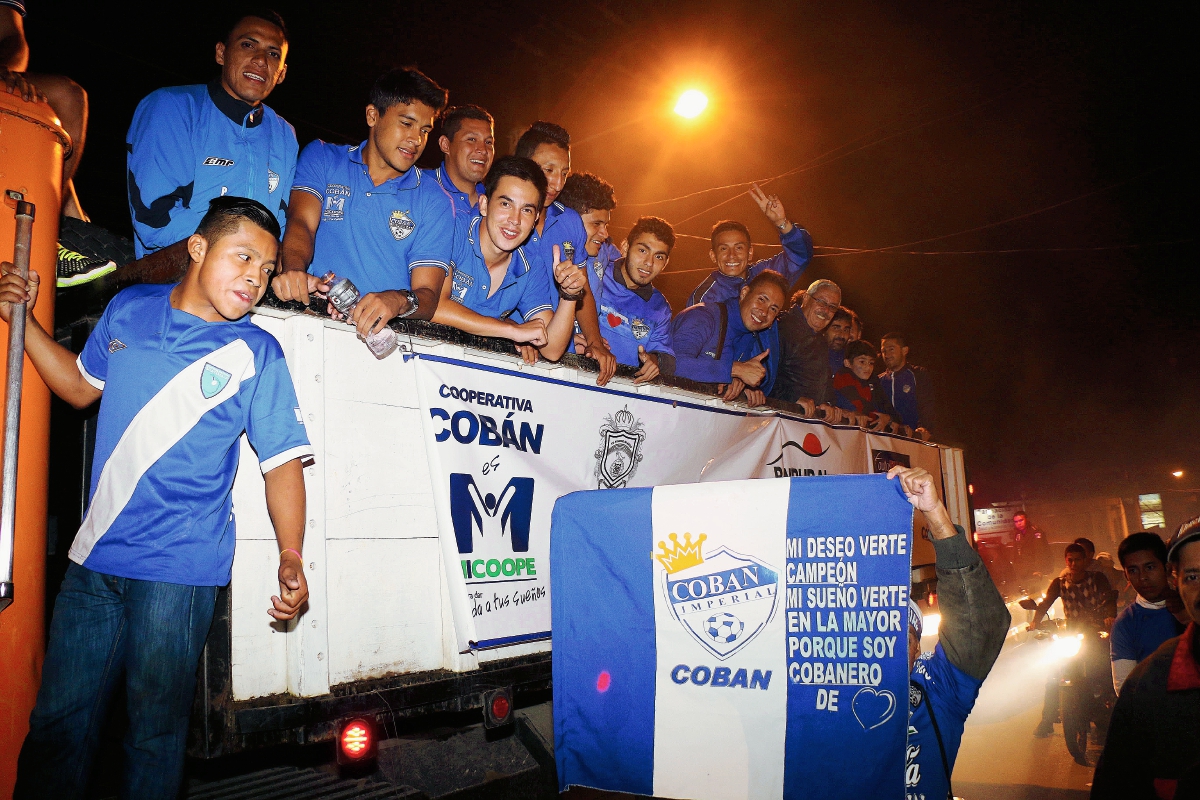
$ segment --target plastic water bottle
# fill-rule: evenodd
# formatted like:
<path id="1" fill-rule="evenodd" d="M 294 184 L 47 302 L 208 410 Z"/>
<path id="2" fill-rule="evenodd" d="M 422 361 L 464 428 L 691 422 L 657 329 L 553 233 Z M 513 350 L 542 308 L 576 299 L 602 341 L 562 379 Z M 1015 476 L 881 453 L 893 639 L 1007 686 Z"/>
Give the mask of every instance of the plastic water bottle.
<path id="1" fill-rule="evenodd" d="M 330 303 L 343 315 L 348 318 L 360 299 L 360 292 L 349 278 L 338 279 L 332 274 L 324 278 L 332 283 L 328 296 Z M 366 337 L 365 342 L 370 350 L 377 359 L 383 359 L 394 351 L 399 343 L 396 331 L 385 325 L 382 329 Z"/>

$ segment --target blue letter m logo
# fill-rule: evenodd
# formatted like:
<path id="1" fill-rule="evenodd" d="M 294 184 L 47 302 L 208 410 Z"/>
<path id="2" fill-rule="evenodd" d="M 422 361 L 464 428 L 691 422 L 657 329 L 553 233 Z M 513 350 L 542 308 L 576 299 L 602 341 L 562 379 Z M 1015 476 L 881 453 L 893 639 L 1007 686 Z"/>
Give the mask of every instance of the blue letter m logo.
<path id="1" fill-rule="evenodd" d="M 509 536 L 513 552 L 527 552 L 529 548 L 529 536 L 534 486 L 534 479 L 522 477 L 511 478 L 498 497 L 492 493 L 482 494 L 471 474 L 451 473 L 450 478 L 451 517 L 459 553 L 474 553 L 475 537 Z"/>

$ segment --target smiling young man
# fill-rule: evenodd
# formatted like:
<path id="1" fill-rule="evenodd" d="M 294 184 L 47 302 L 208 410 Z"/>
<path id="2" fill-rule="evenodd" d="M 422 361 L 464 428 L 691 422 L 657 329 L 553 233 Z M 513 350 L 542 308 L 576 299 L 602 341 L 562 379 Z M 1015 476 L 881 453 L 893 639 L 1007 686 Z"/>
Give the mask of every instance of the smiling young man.
<path id="1" fill-rule="evenodd" d="M 486 110 L 476 105 L 461 105 L 447 109 L 441 123 L 442 133 L 437 143 L 444 156 L 443 164 L 433 173 L 439 184 L 453 198 L 456 215 L 465 214 L 468 218 L 474 215 L 484 190 L 483 181 L 492 165 L 495 155 L 493 118 Z"/>
<path id="2" fill-rule="evenodd" d="M 583 293 L 587 278 L 567 260 L 549 265 L 524 246 L 542 209 L 547 184 L 541 168 L 532 160 L 515 156 L 499 158 L 486 177 L 478 215 L 458 218 L 451 277 L 442 287 L 442 296 L 433 321 L 479 335 L 505 338 L 535 347 L 547 360 L 559 360 L 570 342 L 574 326 L 574 302 L 555 303 L 548 285 L 553 285 L 560 297 L 573 301 Z"/>
<path id="3" fill-rule="evenodd" d="M 1131 534 L 1119 544 L 1118 557 L 1127 578 L 1137 594 L 1136 600 L 1118 614 L 1111 632 L 1111 660 L 1114 689 L 1119 696 L 1122 685 L 1135 666 L 1150 655 L 1167 640 L 1179 635 L 1188 621 L 1176 591 L 1170 587 L 1168 580 L 1166 545 L 1158 535 L 1145 531 Z"/>
<path id="4" fill-rule="evenodd" d="M 661 375 L 674 375 L 675 359 L 670 336 L 671 309 L 667 300 L 653 285 L 653 280 L 666 268 L 676 238 L 671 227 L 664 219 L 649 216 L 638 218 L 622 246 L 623 257 L 608 266 L 596 299 L 603 321 L 605 336 L 618 363 L 639 367 L 634 383 L 648 382 Z"/>
<path id="5" fill-rule="evenodd" d="M 781 360 L 778 378 L 769 396 L 801 405 L 806 416 L 812 417 L 817 407 L 824 412 L 826 420 L 835 423 L 841 420 L 842 411 L 834 406 L 828 358 L 828 343 L 823 333 L 840 306 L 841 290 L 836 283 L 824 279 L 813 282 L 800 296 L 800 302 L 779 318 Z"/>
<path id="6" fill-rule="evenodd" d="M 215 199 L 186 245 L 191 266 L 180 284 L 142 284 L 123 290 L 109 304 L 78 358 L 58 343 L 29 315 L 26 355 L 53 392 L 77 409 L 100 401 L 88 510 L 69 552 L 70 563 L 56 599 L 38 697 L 19 761 L 15 798 L 83 798 L 111 697 L 119 685 L 125 689 L 129 720 L 121 797 L 173 800 L 179 791 L 197 666 L 213 617 L 218 589 L 230 582 L 236 535 L 231 494 L 245 432 L 257 455 L 280 554 L 276 574 L 280 590 L 267 613 L 276 620 L 294 619 L 308 595 L 302 560 L 305 496 L 301 459 L 312 455 L 294 388 L 279 342 L 249 321 L 247 314 L 264 293 L 276 260 L 279 226 L 271 211 L 251 199 L 229 196 Z M 7 320 L 13 303 L 36 304 L 40 279 L 33 271 L 26 282 L 6 263 L 0 270 L 0 316 Z"/>
<path id="7" fill-rule="evenodd" d="M 779 232 L 783 249 L 780 253 L 752 264 L 753 248 L 748 228 L 742 222 L 727 220 L 716 223 L 711 234 L 711 248 L 709 256 L 716 269 L 693 290 L 688 300 L 688 306 L 703 302 L 721 302 L 738 296 L 742 288 L 759 273 L 769 269 L 781 274 L 790 287 L 797 282 L 813 256 L 813 242 L 808 232 L 792 223 L 787 217 L 783 204 L 777 196 L 764 193 L 755 183 L 748 192 L 764 215 Z"/>
<path id="8" fill-rule="evenodd" d="M 676 316 L 671 325 L 671 342 L 676 362 L 675 375 L 698 381 L 723 384 L 723 399 L 730 402 L 745 392 L 748 405 L 763 405 L 765 394 L 770 392 L 778 372 L 779 352 L 776 319 L 785 306 L 789 286 L 782 276 L 770 269 L 759 273 L 741 290 L 739 299 L 720 302 L 707 302 L 689 307 Z"/>
<path id="9" fill-rule="evenodd" d="M 250 197 L 266 206 L 283 226 L 299 148 L 293 127 L 262 103 L 287 75 L 288 35 L 282 18 L 273 11 L 251 11 L 237 17 L 215 49 L 215 62 L 222 67 L 220 77 L 207 84 L 158 89 L 139 102 L 127 135 L 127 190 L 138 258 L 188 239 L 195 231 L 212 198 L 227 195 Z M 186 257 L 180 245 L 179 261 L 186 264 Z"/>
<path id="10" fill-rule="evenodd" d="M 417 69 L 390 70 L 375 81 L 366 110 L 368 138 L 357 146 L 333 145 L 317 140 L 306 146 L 298 162 L 281 252 L 281 269 L 271 286 L 281 299 L 308 303 L 310 293 L 329 289 L 320 276 L 332 273 L 351 280 L 362 295 L 351 317 L 361 337 L 376 332 L 394 318 L 432 319 L 451 260 L 455 219 L 453 201 L 437 182 L 413 166 L 425 148 L 439 111 L 445 106 L 447 92 Z"/>

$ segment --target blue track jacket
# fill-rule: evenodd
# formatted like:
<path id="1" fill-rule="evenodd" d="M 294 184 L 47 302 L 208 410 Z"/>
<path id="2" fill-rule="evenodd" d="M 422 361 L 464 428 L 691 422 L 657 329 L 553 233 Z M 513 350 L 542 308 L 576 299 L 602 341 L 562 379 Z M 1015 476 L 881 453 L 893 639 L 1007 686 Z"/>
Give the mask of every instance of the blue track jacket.
<path id="1" fill-rule="evenodd" d="M 738 303 L 732 300 L 724 303 L 705 303 L 689 307 L 676 316 L 672 324 L 671 339 L 676 358 L 675 375 L 702 382 L 728 384 L 732 379 L 732 366 L 735 361 L 745 361 L 770 348 L 771 352 L 763 362 L 768 371 L 761 384 L 755 388 L 769 393 L 778 372 L 779 354 L 777 324 L 773 323 L 770 328 L 759 332 L 750 332 L 743 324 Z"/>
<path id="2" fill-rule="evenodd" d="M 807 231 L 793 224 L 793 229 L 788 234 L 779 236 L 783 250 L 775 255 L 752 264 L 741 278 L 727 276 L 715 270 L 699 284 L 688 298 L 688 306 L 704 302 L 722 302 L 731 298 L 737 298 L 742 287 L 761 272 L 769 269 L 780 273 L 792 288 L 802 275 L 813 256 L 813 240 Z"/>

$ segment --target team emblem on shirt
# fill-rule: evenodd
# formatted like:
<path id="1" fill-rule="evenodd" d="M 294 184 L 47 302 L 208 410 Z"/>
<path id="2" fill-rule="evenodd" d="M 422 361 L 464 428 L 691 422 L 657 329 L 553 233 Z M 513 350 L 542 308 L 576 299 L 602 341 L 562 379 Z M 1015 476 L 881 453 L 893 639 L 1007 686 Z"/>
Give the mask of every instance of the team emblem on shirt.
<path id="1" fill-rule="evenodd" d="M 603 278 L 604 268 L 601 258 L 597 258 L 593 264 L 593 270 L 598 278 Z"/>
<path id="2" fill-rule="evenodd" d="M 394 238 L 398 241 L 402 240 L 412 233 L 415 228 L 415 223 L 406 211 L 401 211 L 397 210 L 392 212 L 391 216 L 388 222 L 389 228 Z"/>
<path id="3" fill-rule="evenodd" d="M 631 324 L 631 330 L 635 338 L 640 339 L 646 339 L 650 333 L 650 328 L 642 319 L 634 318 Z"/>
<path id="4" fill-rule="evenodd" d="M 902 391 L 905 393 L 911 393 L 911 385 L 907 385 L 907 384 L 902 387 Z"/>
<path id="5" fill-rule="evenodd" d="M 646 438 L 645 428 L 626 407 L 614 414 L 607 416 L 599 431 L 601 438 L 600 448 L 593 454 L 596 460 L 594 475 L 597 479 L 597 489 L 626 487 L 643 458 L 641 447 Z"/>
<path id="6" fill-rule="evenodd" d="M 268 192 L 272 193 L 277 189 L 279 182 L 279 175 L 272 170 L 268 169 L 267 178 L 268 176 Z"/>
<path id="7" fill-rule="evenodd" d="M 219 394 L 227 386 L 232 374 L 209 363 L 205 363 L 201 377 L 201 389 L 204 399 L 210 399 Z"/>
<path id="8" fill-rule="evenodd" d="M 109 353 L 112 354 L 124 349 L 126 349 L 126 345 L 117 338 L 113 338 L 109 343 L 108 348 Z"/>
<path id="9" fill-rule="evenodd" d="M 327 184 L 325 202 L 322 221 L 342 221 L 344 217 L 344 208 L 346 200 L 350 195 L 350 188 L 342 184 Z"/>

